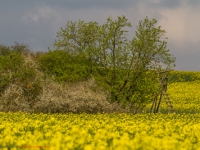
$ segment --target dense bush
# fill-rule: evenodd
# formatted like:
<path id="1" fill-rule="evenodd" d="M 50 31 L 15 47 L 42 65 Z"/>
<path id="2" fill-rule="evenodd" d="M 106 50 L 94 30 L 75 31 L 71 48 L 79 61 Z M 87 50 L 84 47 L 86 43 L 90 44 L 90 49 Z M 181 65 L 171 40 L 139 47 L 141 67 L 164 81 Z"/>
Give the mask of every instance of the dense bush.
<path id="1" fill-rule="evenodd" d="M 109 94 L 104 90 L 98 87 L 95 80 L 91 79 L 88 73 L 87 67 L 83 68 L 89 64 L 83 56 L 71 56 L 67 53 L 63 51 L 50 51 L 46 53 L 41 52 L 35 53 L 28 51 L 28 47 L 24 47 L 24 45 L 17 44 L 13 46 L 8 46 L 0 45 L 0 84 L 1 88 L 0 93 L 0 111 L 6 112 L 11 111 L 15 112 L 17 111 L 41 113 L 65 113 L 70 112 L 77 113 L 88 112 L 86 113 L 109 112 L 127 112 L 129 109 L 122 109 L 120 105 L 116 103 L 109 103 Z M 49 76 L 53 75 L 58 83 L 53 81 Z"/>
<path id="2" fill-rule="evenodd" d="M 7 87 L 9 83 L 14 82 L 14 80 L 19 80 L 19 74 L 20 70 L 23 65 L 24 60 L 23 58 L 18 52 L 14 51 L 8 47 L 3 45 L 1 45 L 0 48 L 0 86 L 1 92 Z"/>
<path id="3" fill-rule="evenodd" d="M 33 65 L 30 61 L 27 61 L 28 55 L 29 54 L 31 54 L 27 45 L 15 43 L 15 45 L 10 47 L 2 45 L 0 47 L 0 94 L 1 96 L 5 95 L 11 91 L 8 90 L 14 90 L 13 92 L 19 91 L 12 97 L 21 97 L 21 99 L 25 99 L 31 106 L 37 98 L 37 97 L 41 92 L 42 88 L 41 85 L 40 80 Z M 6 97 L 8 98 L 1 99 L 1 103 L 6 106 L 9 102 L 9 104 L 13 103 L 13 105 L 15 105 L 14 100 L 10 97 Z M 12 95 L 11 93 L 8 95 Z"/>
<path id="4" fill-rule="evenodd" d="M 61 50 L 57 50 L 53 51 L 50 51 L 45 54 L 40 56 L 39 59 L 41 69 L 47 74 L 48 74 L 54 77 L 56 81 L 61 82 L 75 82 L 88 79 L 91 77 L 88 68 L 88 62 L 84 55 L 78 55 L 74 56 L 70 55 L 65 51 Z"/>

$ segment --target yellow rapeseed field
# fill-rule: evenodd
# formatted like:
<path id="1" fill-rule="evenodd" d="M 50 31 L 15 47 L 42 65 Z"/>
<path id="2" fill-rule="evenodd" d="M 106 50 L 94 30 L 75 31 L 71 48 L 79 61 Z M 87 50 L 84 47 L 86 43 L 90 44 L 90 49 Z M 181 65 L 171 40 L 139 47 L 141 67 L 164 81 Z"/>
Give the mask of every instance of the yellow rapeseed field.
<path id="1" fill-rule="evenodd" d="M 156 114 L 158 115 L 142 114 L 135 115 L 127 114 L 50 114 L 36 114 L 14 113 L 0 113 L 0 149 L 4 150 L 11 149 L 9 150 L 28 149 L 38 149 L 61 150 L 73 149 L 94 150 L 102 150 L 106 149 L 113 150 L 129 150 L 135 149 L 139 150 L 169 149 L 183 149 L 187 150 L 200 149 L 200 114 Z"/>
<path id="2" fill-rule="evenodd" d="M 199 93 L 200 85 L 198 82 L 183 83 L 176 83 L 170 84 L 168 92 L 173 102 L 176 113 L 174 114 L 139 114 L 135 115 L 129 114 L 73 114 L 31 114 L 19 112 L 17 113 L 6 113 L 0 112 L 0 149 L 3 150 L 37 149 L 50 150 L 107 150 L 161 150 L 191 150 L 200 149 L 200 110 L 199 101 L 200 91 Z M 164 103 L 162 107 L 164 108 Z"/>
<path id="3" fill-rule="evenodd" d="M 200 81 L 196 80 L 198 81 L 188 82 L 181 82 L 173 83 L 169 85 L 168 92 L 172 101 L 173 101 L 174 107 L 176 111 L 176 113 L 200 113 Z"/>

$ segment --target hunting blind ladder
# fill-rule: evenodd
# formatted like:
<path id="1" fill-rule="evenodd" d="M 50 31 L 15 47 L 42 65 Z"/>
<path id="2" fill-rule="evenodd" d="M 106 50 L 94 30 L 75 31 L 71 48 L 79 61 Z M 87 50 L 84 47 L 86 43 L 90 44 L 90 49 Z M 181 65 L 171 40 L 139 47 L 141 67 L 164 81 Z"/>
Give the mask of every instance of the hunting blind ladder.
<path id="1" fill-rule="evenodd" d="M 174 109 L 173 106 L 172 101 L 171 101 L 167 91 L 167 89 L 168 75 L 170 70 L 164 70 L 166 71 L 157 72 L 159 81 L 160 87 L 156 95 L 155 96 L 153 103 L 151 107 L 151 113 L 159 113 L 160 111 L 160 106 L 163 98 L 165 101 L 167 106 L 168 112 L 169 113 L 174 113 Z"/>

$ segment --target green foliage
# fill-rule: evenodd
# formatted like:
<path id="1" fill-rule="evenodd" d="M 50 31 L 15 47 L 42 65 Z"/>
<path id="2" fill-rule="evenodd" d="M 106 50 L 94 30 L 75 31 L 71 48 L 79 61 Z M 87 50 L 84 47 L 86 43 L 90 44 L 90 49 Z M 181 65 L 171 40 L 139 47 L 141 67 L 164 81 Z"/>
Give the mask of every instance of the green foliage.
<path id="1" fill-rule="evenodd" d="M 26 56 L 24 54 L 28 55 L 28 48 L 26 45 L 22 44 L 15 43 L 15 45 L 10 47 L 9 47 L 2 45 L 0 47 L 0 94 L 2 94 L 7 87 L 12 84 L 16 84 L 22 87 L 24 96 L 25 96 L 27 100 L 32 101 L 40 94 L 42 89 L 41 85 L 34 68 L 31 63 L 25 62 L 25 60 Z"/>
<path id="2" fill-rule="evenodd" d="M 8 47 L 2 46 L 0 48 L 0 80 L 0 85 L 1 93 L 4 90 L 9 83 L 14 81 L 14 80 L 13 76 L 17 74 L 20 70 L 20 68 L 23 64 L 23 57 L 18 53 L 9 49 Z"/>
<path id="3" fill-rule="evenodd" d="M 138 26 L 137 27 L 136 36 L 131 42 L 133 47 L 132 48 L 132 53 L 134 61 L 134 65 L 138 66 L 139 70 L 147 69 L 151 69 L 155 70 L 156 69 L 163 68 L 163 66 L 166 66 L 167 68 L 171 68 L 175 66 L 174 61 L 175 63 L 175 57 L 174 57 L 170 54 L 169 53 L 169 49 L 167 49 L 167 43 L 166 41 L 167 37 L 165 37 L 165 30 L 162 30 L 160 26 L 159 27 L 155 27 L 155 26 L 157 22 L 155 19 L 150 20 L 146 17 L 143 21 L 140 21 Z"/>
<path id="4" fill-rule="evenodd" d="M 21 44 L 17 43 L 19 42 L 14 42 L 15 44 L 9 48 L 13 49 L 11 50 L 17 52 L 22 55 L 26 55 L 25 56 L 31 53 L 31 51 L 29 47 L 29 45 L 23 43 Z"/>
<path id="5" fill-rule="evenodd" d="M 39 60 L 41 69 L 46 73 L 50 75 L 54 76 L 55 80 L 59 82 L 75 82 L 83 80 L 90 78 L 90 75 L 88 69 L 88 62 L 84 55 L 77 55 L 73 56 L 68 53 L 68 52 L 61 50 L 57 50 L 53 51 L 50 51 L 47 53 L 41 56 L 40 56 Z"/>
<path id="6" fill-rule="evenodd" d="M 57 38 L 54 43 L 53 46 L 54 46 L 54 50 L 63 50 L 65 51 L 72 56 L 76 58 L 77 56 L 79 57 L 75 60 L 79 62 L 78 58 L 83 59 L 83 66 L 87 68 L 87 72 L 92 73 L 94 70 L 97 62 L 99 58 L 99 35 L 99 26 L 97 22 L 90 22 L 86 23 L 80 20 L 77 22 L 68 21 L 65 27 L 66 28 L 61 28 L 61 31 L 57 33 Z M 82 73 L 83 69 L 81 69 L 82 71 L 77 71 L 81 73 Z M 85 66 L 87 63 L 87 67 Z M 79 67 L 81 66 L 76 66 Z"/>
<path id="7" fill-rule="evenodd" d="M 146 17 L 143 21 L 140 21 L 137 27 L 136 36 L 132 40 L 128 40 L 126 36 L 128 31 L 124 30 L 124 28 L 131 27 L 131 23 L 123 16 L 114 20 L 110 17 L 108 18 L 106 23 L 102 25 L 98 25 L 98 23 L 94 22 L 85 23 L 84 21 L 72 22 L 71 21 L 66 24 L 65 28 L 58 32 L 56 41 L 54 43 L 54 49 L 66 51 L 69 55 L 61 58 L 64 60 L 70 56 L 72 57 L 81 56 L 89 63 L 84 63 L 86 68 L 82 67 L 82 70 L 86 69 L 88 77 L 90 74 L 97 80 L 100 85 L 110 92 L 112 101 L 115 101 L 133 105 L 138 108 L 147 103 L 148 101 L 153 95 L 158 88 L 157 85 L 157 81 L 154 73 L 168 67 L 168 69 L 174 67 L 175 58 L 169 53 L 169 49 L 167 49 L 167 44 L 165 34 L 165 30 L 162 30 L 160 26 L 158 27 L 155 26 L 157 22 L 155 19 L 150 20 Z M 62 63 L 58 60 L 54 64 L 60 65 L 61 63 L 63 68 L 56 67 L 59 71 L 60 75 L 54 71 L 51 73 L 57 76 L 55 77 L 63 77 L 63 73 L 69 76 L 70 72 L 66 64 L 75 62 L 66 61 Z M 47 69 L 45 70 L 56 70 L 54 69 L 50 69 L 52 65 L 48 67 L 46 63 Z M 73 73 L 80 67 L 74 67 Z M 71 78 L 67 78 L 68 81 Z"/>
<path id="8" fill-rule="evenodd" d="M 10 53 L 11 52 L 9 47 L 4 45 L 0 45 L 0 55 L 3 56 L 9 55 Z"/>
<path id="9" fill-rule="evenodd" d="M 37 98 L 38 95 L 42 92 L 42 88 L 40 79 L 35 70 L 31 65 L 31 63 L 28 63 L 26 64 L 20 68 L 20 72 L 16 73 L 15 76 L 12 77 L 15 79 L 19 79 L 15 82 L 18 82 L 18 86 L 19 84 L 23 89 L 23 93 L 27 100 L 31 102 L 34 102 Z"/>

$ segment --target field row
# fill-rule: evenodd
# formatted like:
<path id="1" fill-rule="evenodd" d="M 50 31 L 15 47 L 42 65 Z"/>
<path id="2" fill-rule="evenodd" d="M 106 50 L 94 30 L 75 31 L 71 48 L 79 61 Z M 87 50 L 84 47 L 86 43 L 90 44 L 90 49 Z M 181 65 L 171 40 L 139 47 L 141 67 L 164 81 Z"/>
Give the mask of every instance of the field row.
<path id="1" fill-rule="evenodd" d="M 92 150 L 95 149 L 116 149 L 122 150 L 143 149 L 147 150 L 150 149 L 200 149 L 200 114 L 178 114 L 166 115 L 162 114 L 154 115 L 146 114 L 142 115 L 116 114 L 75 114 L 55 114 L 51 115 L 47 114 L 41 114 L 9 113 L 0 113 L 0 144 L 1 148 L 7 149 L 9 146 L 12 150 L 16 150 L 26 148 L 48 149 L 55 150 L 78 149 Z"/>

